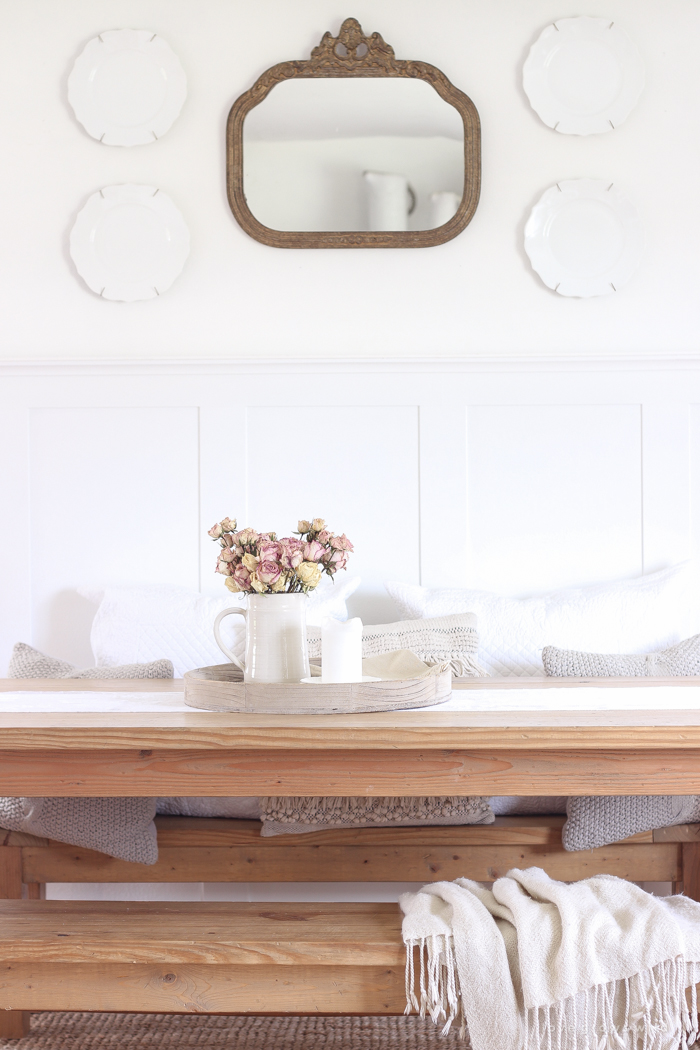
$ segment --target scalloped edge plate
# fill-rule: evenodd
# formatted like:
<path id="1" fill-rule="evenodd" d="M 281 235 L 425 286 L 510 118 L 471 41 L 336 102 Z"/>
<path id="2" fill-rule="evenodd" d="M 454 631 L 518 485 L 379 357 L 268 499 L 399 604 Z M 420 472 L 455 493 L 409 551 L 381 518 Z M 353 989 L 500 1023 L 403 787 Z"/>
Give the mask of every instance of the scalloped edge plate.
<path id="1" fill-rule="evenodd" d="M 562 295 L 584 298 L 612 294 L 630 280 L 640 261 L 644 244 L 644 234 L 641 219 L 635 207 L 625 193 L 607 180 L 580 179 L 561 181 L 546 191 L 532 210 L 525 227 L 525 249 L 535 271 L 547 286 Z M 620 248 L 616 257 L 611 259 L 610 234 L 615 237 L 615 225 L 619 236 Z M 567 255 L 569 262 L 577 257 L 576 237 L 580 238 L 580 262 L 569 266 L 562 255 Z M 557 232 L 557 220 L 566 212 L 566 228 L 561 226 Z M 596 229 L 600 232 L 599 245 L 595 243 Z M 557 248 L 563 246 L 566 251 L 557 256 Z"/>
<path id="2" fill-rule="evenodd" d="M 68 98 L 77 119 L 91 136 L 106 145 L 132 146 L 152 143 L 163 136 L 177 119 L 187 96 L 186 74 L 178 58 L 167 43 L 154 32 L 147 30 L 122 29 L 103 32 L 89 42 L 75 62 L 68 80 Z M 130 93 L 131 119 L 115 120 L 113 112 L 123 106 Z M 100 73 L 119 62 L 123 68 L 102 79 L 103 93 L 100 97 Z M 144 90 L 146 66 L 151 68 L 146 75 L 151 87 L 150 97 Z M 153 85 L 162 82 L 162 90 L 154 90 Z M 133 105 L 134 98 L 140 98 L 141 106 Z"/>
<path id="3" fill-rule="evenodd" d="M 79 213 L 70 234 L 70 253 L 78 272 L 90 289 L 105 299 L 129 302 L 154 298 L 169 288 L 181 272 L 189 253 L 190 243 L 189 231 L 182 215 L 169 196 L 153 186 L 126 184 L 105 187 L 90 197 Z M 119 244 L 119 220 L 127 232 Z"/>
<path id="4" fill-rule="evenodd" d="M 583 16 L 558 20 L 546 28 L 532 47 L 523 67 L 523 86 L 532 107 L 546 125 L 561 133 L 580 135 L 600 134 L 613 130 L 625 120 L 636 105 L 645 85 L 645 70 L 639 50 L 624 30 L 610 19 Z M 595 90 L 600 83 L 606 56 L 618 64 L 617 87 L 612 82 L 608 98 L 603 103 Z M 569 101 L 565 98 L 567 82 L 557 84 L 555 77 L 561 74 L 561 64 L 557 61 L 563 56 L 570 72 Z M 587 105 L 585 99 L 585 80 L 590 84 L 591 97 Z M 579 98 L 578 108 L 572 105 L 571 98 Z"/>

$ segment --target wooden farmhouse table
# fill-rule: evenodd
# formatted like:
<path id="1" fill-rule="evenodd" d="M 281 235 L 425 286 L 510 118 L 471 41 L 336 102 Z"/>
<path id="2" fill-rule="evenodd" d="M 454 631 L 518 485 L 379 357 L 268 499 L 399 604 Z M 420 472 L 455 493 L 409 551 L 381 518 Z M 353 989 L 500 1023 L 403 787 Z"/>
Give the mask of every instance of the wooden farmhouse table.
<path id="1" fill-rule="evenodd" d="M 195 710 L 58 712 L 2 711 L 1 692 L 87 691 L 92 692 L 170 694 L 183 689 L 182 681 L 0 680 L 0 796 L 87 796 L 414 795 L 599 795 L 700 793 L 700 678 L 684 679 L 469 680 L 461 683 L 453 696 L 471 689 L 494 694 L 494 710 L 449 710 L 441 707 L 387 714 L 325 715 L 289 715 L 221 714 Z M 560 710 L 502 709 L 511 690 L 555 690 Z M 582 688 L 609 689 L 610 710 L 566 710 L 567 695 Z M 615 697 L 627 693 L 626 687 L 655 691 L 660 706 L 645 710 L 615 709 Z M 697 695 L 697 705 L 689 709 L 687 700 Z M 682 696 L 684 704 L 673 706 L 675 696 Z"/>
<path id="2" fill-rule="evenodd" d="M 25 1035 L 30 1011 L 67 1010 L 230 1013 L 402 1014 L 405 1005 L 404 960 L 399 909 L 388 903 L 251 903 L 40 900 L 42 885 L 49 882 L 434 880 L 465 875 L 489 881 L 512 868 L 537 864 L 564 881 L 604 872 L 639 881 L 668 881 L 700 900 L 700 824 L 648 831 L 608 847 L 568 854 L 561 844 L 562 817 L 501 818 L 486 826 L 326 830 L 308 835 L 261 838 L 258 822 L 157 817 L 160 860 L 151 867 L 114 859 L 85 849 L 8 831 L 0 848 L 0 1038 Z M 181 681 L 0 680 L 0 796 L 547 795 L 700 794 L 700 678 L 663 680 L 470 680 L 458 685 L 446 706 L 388 714 L 288 716 L 214 713 L 184 707 Z"/>

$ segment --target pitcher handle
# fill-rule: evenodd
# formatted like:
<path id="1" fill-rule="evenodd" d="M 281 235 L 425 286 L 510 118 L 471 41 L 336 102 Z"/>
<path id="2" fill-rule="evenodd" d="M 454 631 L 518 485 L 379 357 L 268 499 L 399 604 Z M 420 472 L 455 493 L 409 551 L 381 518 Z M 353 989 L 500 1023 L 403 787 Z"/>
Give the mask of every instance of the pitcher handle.
<path id="1" fill-rule="evenodd" d="M 239 608 L 232 607 L 222 610 L 216 617 L 214 622 L 213 631 L 215 639 L 220 649 L 228 658 L 232 662 L 245 674 L 245 668 L 243 664 L 224 643 L 220 635 L 219 626 L 223 618 L 231 614 L 239 614 L 246 618 L 246 610 Z"/>

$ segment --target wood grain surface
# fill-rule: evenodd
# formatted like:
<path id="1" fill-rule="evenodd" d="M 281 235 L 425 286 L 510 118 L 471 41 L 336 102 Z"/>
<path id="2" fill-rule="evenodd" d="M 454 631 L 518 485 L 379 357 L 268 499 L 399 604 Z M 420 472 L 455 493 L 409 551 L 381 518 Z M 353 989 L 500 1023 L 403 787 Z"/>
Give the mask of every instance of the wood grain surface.
<path id="1" fill-rule="evenodd" d="M 394 882 L 398 881 L 424 883 L 467 876 L 478 881 L 492 881 L 515 867 L 541 866 L 554 878 L 569 882 L 603 872 L 638 881 L 677 881 L 680 877 L 680 845 L 676 843 L 647 843 L 619 844 L 571 854 L 560 846 L 525 845 L 339 846 L 307 845 L 298 841 L 267 847 L 159 847 L 159 860 L 153 865 L 132 864 L 77 847 L 55 845 L 49 848 L 26 847 L 22 850 L 24 880 L 35 883 L 60 882 L 103 882 L 110 883 L 151 882 Z"/>
<path id="2" fill-rule="evenodd" d="M 404 967 L 340 966 L 333 965 L 284 967 L 272 966 L 236 966 L 153 964 L 54 963 L 38 961 L 5 963 L 0 970 L 0 1018 L 4 1010 L 114 1011 L 192 1013 L 259 1014 L 402 1015 L 405 1007 Z"/>
<path id="3" fill-rule="evenodd" d="M 289 904 L 267 903 L 172 902 L 0 901 L 0 958 L 6 961 L 39 960 L 47 962 L 162 963 L 273 965 L 396 966 L 404 961 L 400 911 L 395 903 Z"/>
<path id="4" fill-rule="evenodd" d="M 410 679 L 341 684 L 303 683 L 246 683 L 240 670 L 230 671 L 230 665 L 214 665 L 185 673 L 184 703 L 193 708 L 217 712 L 251 712 L 281 714 L 321 714 L 397 711 L 431 707 L 446 701 L 451 697 L 452 675 L 449 668 L 440 675 Z"/>
<path id="5" fill-rule="evenodd" d="M 517 795 L 700 794 L 700 764 L 696 750 L 565 750 L 510 751 L 492 746 L 492 751 L 433 750 L 417 751 L 257 751 L 175 751 L 144 749 L 137 751 L 9 751 L 0 751 L 0 794 L 19 796 L 136 796 L 365 795 L 369 796 L 476 795 Z"/>
<path id="6" fill-rule="evenodd" d="M 662 710 L 650 712 L 443 712 L 432 708 L 424 712 L 380 713 L 350 716 L 332 715 L 282 716 L 196 712 L 94 713 L 0 713 L 0 738 L 3 752 L 29 750 L 91 752 L 122 750 L 217 751 L 252 750 L 274 752 L 293 749 L 304 751 L 421 750 L 550 750 L 573 749 L 579 751 L 683 749 L 700 750 L 700 712 Z"/>

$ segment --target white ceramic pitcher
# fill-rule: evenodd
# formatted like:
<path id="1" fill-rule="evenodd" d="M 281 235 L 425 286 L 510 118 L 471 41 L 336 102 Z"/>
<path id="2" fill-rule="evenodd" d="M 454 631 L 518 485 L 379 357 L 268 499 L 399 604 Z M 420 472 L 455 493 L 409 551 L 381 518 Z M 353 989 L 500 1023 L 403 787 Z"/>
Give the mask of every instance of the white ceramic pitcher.
<path id="1" fill-rule="evenodd" d="M 302 593 L 278 593 L 280 594 L 248 595 L 247 610 L 233 607 L 226 609 L 217 615 L 214 624 L 214 634 L 217 644 L 227 658 L 243 671 L 245 681 L 263 683 L 297 682 L 310 675 L 306 628 L 306 595 Z M 244 664 L 235 656 L 222 640 L 219 628 L 223 618 L 231 614 L 240 614 L 246 619 L 246 640 Z"/>

